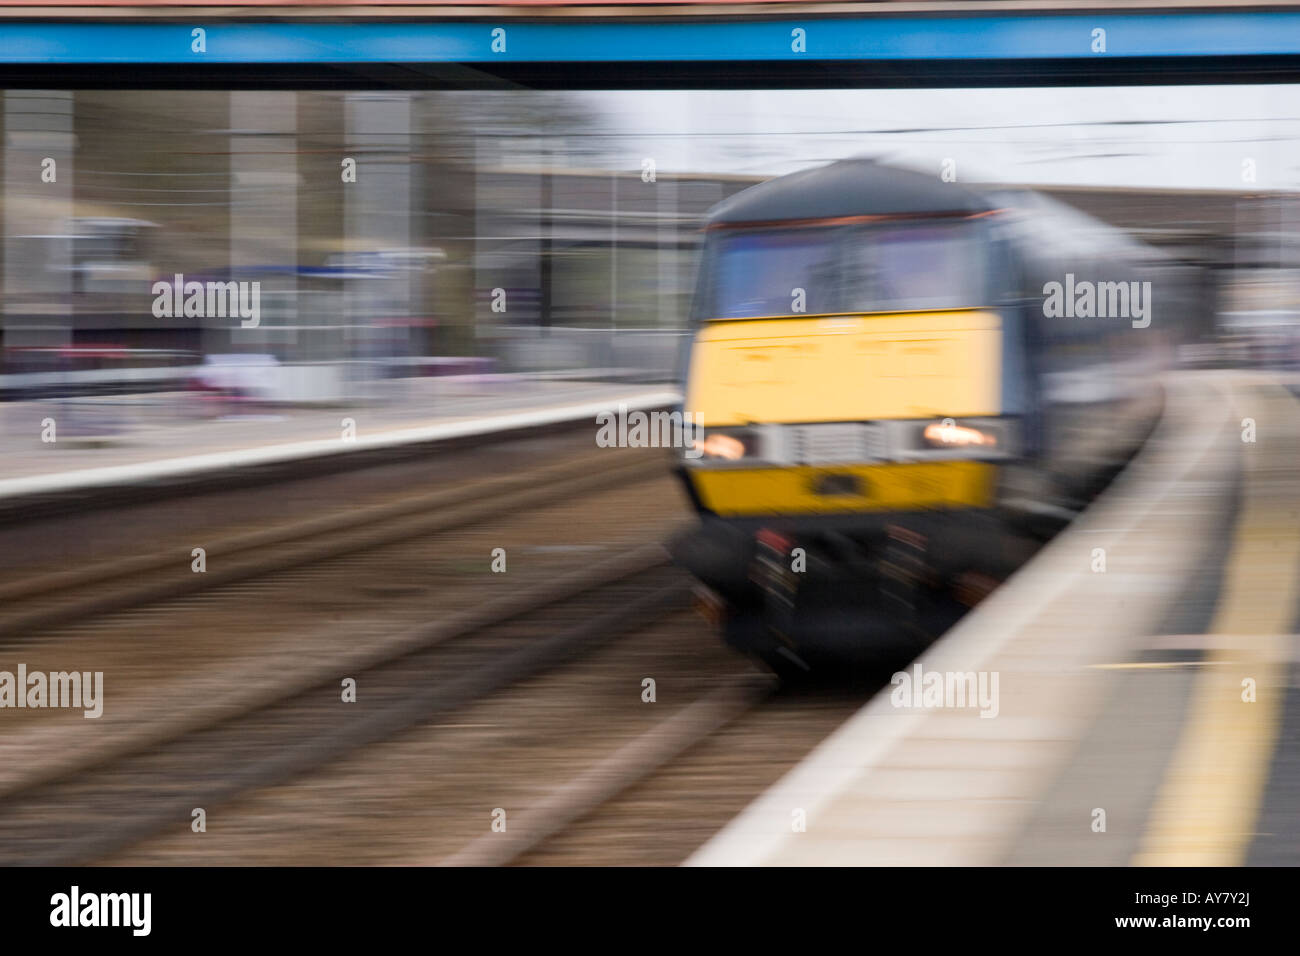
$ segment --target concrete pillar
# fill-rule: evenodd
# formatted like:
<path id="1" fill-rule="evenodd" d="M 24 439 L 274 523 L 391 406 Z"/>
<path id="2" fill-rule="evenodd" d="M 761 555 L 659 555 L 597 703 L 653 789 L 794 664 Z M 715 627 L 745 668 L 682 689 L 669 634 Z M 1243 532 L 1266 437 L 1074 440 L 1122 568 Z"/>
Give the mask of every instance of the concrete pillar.
<path id="1" fill-rule="evenodd" d="M 659 218 L 657 243 L 658 251 L 659 312 L 658 323 L 660 330 L 683 328 L 685 316 L 681 314 L 682 305 L 680 265 L 681 257 L 678 248 L 680 237 L 680 226 L 678 220 L 678 198 L 679 180 L 660 178 L 656 184 L 657 198 L 657 211 Z"/>
<path id="2" fill-rule="evenodd" d="M 69 234 L 72 229 L 75 137 L 73 131 L 74 94 L 69 91 L 9 90 L 4 93 L 4 293 L 4 345 L 8 347 L 60 347 L 72 341 L 75 279 Z"/>
<path id="3" fill-rule="evenodd" d="M 235 91 L 230 94 L 230 264 L 238 279 L 246 268 L 273 265 L 295 266 L 298 262 L 297 243 L 297 96 L 296 92 Z M 296 279 L 291 275 L 262 277 L 262 318 L 258 328 L 241 328 L 239 322 L 214 318 L 214 330 L 225 331 L 231 345 L 250 348 L 265 344 L 289 360 L 298 356 L 298 338 L 293 328 L 296 323 Z"/>
<path id="4" fill-rule="evenodd" d="M 350 259 L 379 267 L 382 262 L 369 254 L 411 249 L 413 203 L 416 199 L 411 157 L 412 94 L 404 92 L 367 92 L 347 95 L 344 108 L 345 155 L 356 160 L 356 182 L 343 184 L 345 245 Z M 388 273 L 384 279 L 359 278 L 347 280 L 347 317 L 353 327 L 350 332 L 351 358 L 361 363 L 353 380 L 357 384 L 372 379 L 383 359 L 408 359 L 415 352 L 409 321 L 414 311 L 412 273 L 400 268 Z M 388 264 L 397 264 L 390 256 Z"/>
<path id="5" fill-rule="evenodd" d="M 476 335 L 482 344 L 481 351 L 496 358 L 511 370 L 547 368 L 552 364 L 554 343 L 550 336 L 543 336 L 540 330 L 542 230 L 550 210 L 543 209 L 545 176 L 540 171 L 542 151 L 535 140 L 488 133 L 475 138 L 474 267 Z M 559 183 L 551 182 L 552 202 Z"/>

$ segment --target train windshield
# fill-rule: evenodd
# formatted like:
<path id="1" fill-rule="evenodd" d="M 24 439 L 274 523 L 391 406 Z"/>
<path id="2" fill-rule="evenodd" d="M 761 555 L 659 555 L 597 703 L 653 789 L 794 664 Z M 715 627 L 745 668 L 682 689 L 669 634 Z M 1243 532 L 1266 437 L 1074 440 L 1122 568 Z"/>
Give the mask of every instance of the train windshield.
<path id="1" fill-rule="evenodd" d="M 980 223 L 967 221 L 926 222 L 751 230 L 718 233 L 709 240 L 701 318 L 745 318 L 783 315 L 899 311 L 975 307 L 985 304 L 986 248 Z"/>

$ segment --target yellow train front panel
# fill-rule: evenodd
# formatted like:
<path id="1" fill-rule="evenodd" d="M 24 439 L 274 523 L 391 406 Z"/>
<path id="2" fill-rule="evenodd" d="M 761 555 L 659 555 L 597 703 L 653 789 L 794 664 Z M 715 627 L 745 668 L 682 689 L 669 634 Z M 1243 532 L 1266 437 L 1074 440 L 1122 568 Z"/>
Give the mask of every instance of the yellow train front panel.
<path id="1" fill-rule="evenodd" d="M 857 421 L 955 416 L 991 416 L 1000 414 L 1002 334 L 1001 318 L 994 312 L 957 310 L 941 312 L 719 320 L 706 323 L 697 334 L 692 351 L 685 408 L 701 415 L 705 427 L 753 423 Z"/>
<path id="2" fill-rule="evenodd" d="M 686 462 L 687 477 L 702 508 L 721 516 L 807 515 L 991 506 L 996 492 L 998 467 L 986 449 L 968 456 L 912 443 L 927 421 L 996 420 L 1001 413 L 1002 327 L 999 315 L 983 309 L 870 315 L 798 316 L 712 321 L 700 328 L 693 345 L 685 406 L 702 424 L 705 436 L 751 430 L 754 440 L 725 461 L 707 456 Z M 875 437 L 862 448 L 815 441 L 816 429 L 844 428 L 846 424 L 873 423 Z M 887 426 L 912 422 L 916 428 Z"/>
<path id="3" fill-rule="evenodd" d="M 802 466 L 774 468 L 701 468 L 691 471 L 691 478 L 703 507 L 723 517 L 832 514 L 851 512 L 896 511 L 990 506 L 995 488 L 997 466 L 985 462 L 949 461 L 941 462 L 824 467 Z"/>

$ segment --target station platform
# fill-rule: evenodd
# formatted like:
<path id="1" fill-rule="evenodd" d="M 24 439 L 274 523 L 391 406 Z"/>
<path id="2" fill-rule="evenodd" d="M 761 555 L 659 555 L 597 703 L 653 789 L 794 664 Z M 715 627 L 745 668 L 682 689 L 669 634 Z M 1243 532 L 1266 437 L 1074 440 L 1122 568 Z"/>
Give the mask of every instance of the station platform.
<path id="1" fill-rule="evenodd" d="M 1296 383 L 1258 372 L 1183 372 L 1168 381 L 1166 415 L 1141 453 L 1085 513 L 784 777 L 692 856 L 690 865 L 1297 865 L 1300 853 L 1294 822 L 1300 811 L 1300 395 Z M 918 693 L 929 674 L 943 682 L 933 699 Z M 988 692 L 977 703 L 961 687 Z"/>
<path id="2" fill-rule="evenodd" d="M 0 502 L 49 493 L 71 493 L 141 482 L 172 481 L 213 472 L 477 437 L 585 421 L 594 422 L 598 411 L 665 407 L 681 401 L 671 385 L 556 380 L 526 376 L 495 375 L 481 378 L 421 378 L 384 382 L 384 395 L 322 407 L 262 407 L 201 404 L 192 393 L 161 393 L 83 400 L 0 403 Z"/>

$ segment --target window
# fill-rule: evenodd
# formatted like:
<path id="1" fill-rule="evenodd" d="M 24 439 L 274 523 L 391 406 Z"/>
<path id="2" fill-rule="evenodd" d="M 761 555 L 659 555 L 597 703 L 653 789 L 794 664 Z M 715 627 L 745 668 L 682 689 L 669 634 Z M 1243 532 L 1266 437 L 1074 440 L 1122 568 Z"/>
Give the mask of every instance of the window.
<path id="1" fill-rule="evenodd" d="M 886 225 L 854 229 L 847 244 L 844 303 L 840 311 L 892 311 L 970 307 L 984 304 L 983 245 L 978 240 L 980 234 L 972 224 L 963 221 L 937 224 Z"/>
<path id="2" fill-rule="evenodd" d="M 788 315 L 798 312 L 797 290 L 803 290 L 802 311 L 809 314 L 897 311 L 970 307 L 985 305 L 986 247 L 982 225 L 965 221 L 943 221 L 757 230 L 721 234 L 711 238 L 706 256 L 703 318 L 741 318 Z"/>
<path id="3" fill-rule="evenodd" d="M 724 234 L 718 238 L 712 274 L 716 289 L 710 318 L 739 318 L 790 314 L 795 311 L 796 290 L 803 289 L 803 311 L 814 314 L 834 311 L 838 298 L 838 246 L 835 237 L 840 230 L 814 229 L 788 229 Z"/>

